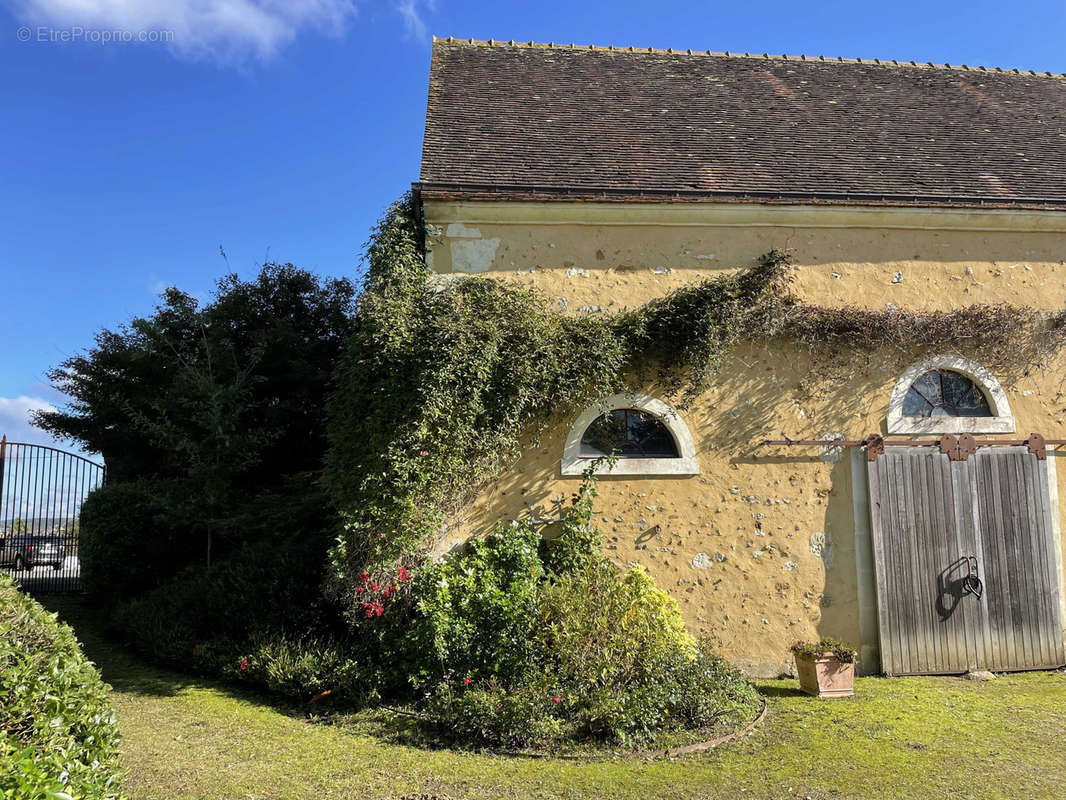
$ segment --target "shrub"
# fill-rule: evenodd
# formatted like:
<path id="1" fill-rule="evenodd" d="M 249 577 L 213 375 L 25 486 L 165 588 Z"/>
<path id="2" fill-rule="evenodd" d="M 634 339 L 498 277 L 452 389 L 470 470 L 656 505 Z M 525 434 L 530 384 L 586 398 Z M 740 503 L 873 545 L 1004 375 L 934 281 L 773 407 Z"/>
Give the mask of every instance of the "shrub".
<path id="1" fill-rule="evenodd" d="M 115 716 L 108 703 L 107 688 L 94 666 L 83 655 L 71 629 L 31 599 L 17 591 L 9 578 L 0 574 L 0 796 L 22 800 L 51 800 L 62 797 L 120 798 L 121 792 Z"/>
<path id="2" fill-rule="evenodd" d="M 351 698 L 364 696 L 369 691 L 356 666 L 357 648 L 340 614 L 326 603 L 319 590 L 327 564 L 325 556 L 331 538 L 328 513 L 309 486 L 303 498 L 273 495 L 257 498 L 256 507 L 233 512 L 233 536 L 244 535 L 248 539 L 226 558 L 207 568 L 198 563 L 188 566 L 172 579 L 140 595 L 117 604 L 110 618 L 111 628 L 131 646 L 151 658 L 215 677 L 235 678 L 290 697 L 304 699 L 326 690 Z"/>
<path id="3" fill-rule="evenodd" d="M 413 615 L 406 662 L 420 702 L 439 732 L 467 744 L 509 747 L 545 746 L 570 741 L 593 741 L 628 745 L 646 742 L 669 730 L 730 728 L 752 719 L 760 701 L 749 681 L 686 632 L 677 602 L 659 589 L 641 567 L 624 571 L 602 557 L 600 534 L 590 522 L 596 482 L 589 473 L 563 513 L 560 536 L 551 542 L 538 542 L 537 532 L 527 521 L 498 527 L 492 534 L 422 571 L 413 585 L 410 609 Z"/>
<path id="4" fill-rule="evenodd" d="M 229 657 L 222 672 L 264 687 L 278 694 L 296 698 L 317 696 L 324 692 L 341 696 L 346 702 L 363 701 L 375 694 L 358 662 L 351 655 L 354 648 L 345 639 L 303 635 L 289 635 L 277 632 L 260 632 L 248 638 L 244 645 L 247 655 L 242 655 L 239 661 Z"/>
<path id="5" fill-rule="evenodd" d="M 318 590 L 325 567 L 325 544 L 314 559 L 303 542 L 290 539 L 279 542 L 263 541 L 247 543 L 223 561 L 216 562 L 209 569 L 199 565 L 188 567 L 173 579 L 119 606 L 115 617 L 129 624 L 128 631 L 137 639 L 138 620 L 157 616 L 164 626 L 168 620 L 176 622 L 194 638 L 231 637 L 242 635 L 261 625 L 311 625 L 324 629 L 333 616 Z"/>
<path id="6" fill-rule="evenodd" d="M 288 627 L 264 614 L 262 619 L 250 611 L 243 626 L 234 625 L 235 616 L 230 616 L 224 625 L 211 626 L 210 599 L 205 600 L 200 592 L 204 581 L 180 581 L 117 608 L 112 623 L 131 647 L 152 658 L 195 673 L 243 682 L 293 699 L 306 700 L 324 691 L 352 702 L 361 702 L 376 694 L 375 687 L 355 657 L 360 650 L 338 623 L 331 625 L 319 619 L 313 633 Z M 216 586 L 208 594 L 218 591 Z"/>
<path id="7" fill-rule="evenodd" d="M 471 541 L 462 553 L 420 570 L 414 589 L 413 618 L 407 640 L 410 683 L 417 689 L 456 678 L 510 680 L 523 673 L 536 655 L 533 635 L 540 587 L 546 572 L 538 555 L 539 536 L 531 525 L 523 523 L 501 527 L 483 539 Z"/>
<path id="8" fill-rule="evenodd" d="M 549 747 L 565 740 L 568 729 L 554 702 L 551 676 L 530 672 L 520 681 L 504 686 L 492 680 L 476 685 L 464 686 L 449 682 L 442 682 L 427 693 L 424 708 L 437 732 L 452 740 L 467 744 L 514 749 L 534 747 Z"/>
<path id="9" fill-rule="evenodd" d="M 174 504 L 174 487 L 167 481 L 140 480 L 135 482 L 106 484 L 93 492 L 86 499 L 81 509 L 79 541 L 82 585 L 89 594 L 107 606 L 123 598 L 135 596 L 166 581 L 199 552 L 188 529 L 184 529 Z"/>
<path id="10" fill-rule="evenodd" d="M 196 641 L 238 658 L 259 631 L 309 630 L 322 639 L 332 638 L 335 616 L 326 609 L 321 589 L 328 552 L 338 533 L 337 522 L 317 482 L 325 450 L 325 396 L 341 349 L 350 336 L 355 287 L 346 279 L 324 279 L 290 265 L 268 264 L 249 282 L 230 274 L 219 281 L 214 296 L 204 304 L 175 289 L 166 290 L 153 314 L 97 335 L 94 348 L 64 361 L 49 377 L 72 401 L 66 408 L 38 413 L 36 423 L 60 438 L 72 439 L 105 457 L 110 482 L 87 500 L 82 511 L 83 573 L 88 593 L 114 614 L 110 619 L 140 651 L 180 664 Z M 294 652 L 306 644 L 312 660 L 318 646 L 297 636 L 279 651 L 277 672 L 264 673 L 263 680 L 293 690 L 301 670 Z"/>
<path id="11" fill-rule="evenodd" d="M 636 567 L 624 573 L 607 561 L 599 561 L 580 574 L 563 577 L 546 589 L 541 606 L 543 649 L 559 682 L 556 693 L 565 697 L 569 717 L 583 737 L 622 741 L 641 737 L 671 726 L 681 699 L 676 683 L 678 676 L 691 667 L 698 651 L 695 639 L 685 630 L 676 601 L 658 589 L 643 568 Z"/>
<path id="12" fill-rule="evenodd" d="M 198 565 L 188 568 L 171 580 L 117 606 L 111 623 L 136 649 L 167 661 L 180 661 L 194 642 L 223 641 L 242 641 L 259 629 L 311 629 L 327 634 L 344 628 L 340 617 L 327 606 L 318 590 L 325 566 L 325 544 L 321 542 L 317 561 L 308 553 L 306 545 L 296 537 L 279 542 L 263 541 L 247 543 L 225 560 L 206 568 Z"/>

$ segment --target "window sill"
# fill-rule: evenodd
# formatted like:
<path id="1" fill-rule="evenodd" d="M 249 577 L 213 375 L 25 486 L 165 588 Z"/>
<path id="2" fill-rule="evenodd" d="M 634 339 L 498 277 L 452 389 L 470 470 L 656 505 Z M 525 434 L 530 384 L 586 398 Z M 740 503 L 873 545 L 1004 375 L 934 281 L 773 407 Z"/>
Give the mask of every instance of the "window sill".
<path id="1" fill-rule="evenodd" d="M 618 458 L 612 469 L 605 463 L 595 470 L 595 475 L 634 476 L 690 476 L 699 474 L 699 467 L 697 458 L 679 457 L 681 458 Z M 566 476 L 580 476 L 595 460 L 586 458 L 564 458 L 561 463 L 561 475 Z"/>
<path id="2" fill-rule="evenodd" d="M 1013 416 L 991 417 L 937 417 L 929 418 L 896 416 L 890 414 L 887 423 L 887 433 L 892 434 L 957 434 L 966 433 L 979 434 L 1012 433 L 1017 429 Z"/>

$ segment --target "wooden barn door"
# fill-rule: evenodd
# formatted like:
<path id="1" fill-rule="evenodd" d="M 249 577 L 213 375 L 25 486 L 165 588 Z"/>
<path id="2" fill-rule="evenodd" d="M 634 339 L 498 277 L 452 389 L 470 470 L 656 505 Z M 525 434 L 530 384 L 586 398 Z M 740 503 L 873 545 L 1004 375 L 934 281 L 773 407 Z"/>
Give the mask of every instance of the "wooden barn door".
<path id="1" fill-rule="evenodd" d="M 1024 447 L 984 447 L 966 459 L 954 460 L 934 447 L 889 447 L 868 464 L 882 668 L 886 674 L 951 674 L 976 669 L 1009 670 L 1057 666 L 1064 663 L 1058 580 L 1047 478 L 1047 465 Z"/>
<path id="2" fill-rule="evenodd" d="M 987 610 L 983 642 L 978 642 L 980 665 L 991 670 L 1018 670 L 1061 666 L 1066 660 L 1063 644 L 1058 566 L 1048 488 L 1047 461 L 1038 459 L 1024 447 L 991 447 L 981 449 L 973 456 L 981 553 L 983 557 L 984 606 Z"/>

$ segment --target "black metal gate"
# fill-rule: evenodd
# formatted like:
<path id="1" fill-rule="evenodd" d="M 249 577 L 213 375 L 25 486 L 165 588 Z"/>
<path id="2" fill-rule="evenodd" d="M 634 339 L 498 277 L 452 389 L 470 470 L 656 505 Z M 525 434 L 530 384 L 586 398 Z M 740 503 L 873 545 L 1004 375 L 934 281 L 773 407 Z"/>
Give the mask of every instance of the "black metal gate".
<path id="1" fill-rule="evenodd" d="M 83 456 L 44 445 L 8 442 L 5 435 L 0 441 L 0 568 L 9 573 L 26 591 L 37 592 L 77 591 L 80 587 L 79 520 L 81 506 L 86 496 L 104 482 L 105 467 Z"/>

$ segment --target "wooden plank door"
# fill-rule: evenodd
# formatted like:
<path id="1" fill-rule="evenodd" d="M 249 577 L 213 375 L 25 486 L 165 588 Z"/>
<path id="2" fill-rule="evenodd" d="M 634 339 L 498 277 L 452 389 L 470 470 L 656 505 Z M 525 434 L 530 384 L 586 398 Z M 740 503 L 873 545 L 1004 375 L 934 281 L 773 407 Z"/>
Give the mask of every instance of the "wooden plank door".
<path id="1" fill-rule="evenodd" d="M 887 675 L 960 673 L 971 669 L 1018 670 L 1061 666 L 1066 660 L 1063 643 L 1059 577 L 1046 463 L 1023 447 L 987 447 L 963 461 L 952 461 L 936 448 L 889 448 L 868 465 L 882 669 Z"/>
<path id="2" fill-rule="evenodd" d="M 961 673 L 978 665 L 977 643 L 983 623 L 983 612 L 976 597 L 963 589 L 978 540 L 973 514 L 973 462 L 952 460 L 933 448 L 889 448 L 868 465 L 882 671 L 889 675 Z"/>
<path id="3" fill-rule="evenodd" d="M 981 575 L 987 611 L 980 665 L 990 670 L 1019 670 L 1056 667 L 1066 663 L 1060 606 L 1059 566 L 1056 553 L 1046 460 L 1040 460 L 1025 447 L 980 448 L 973 457 L 983 571 Z"/>

